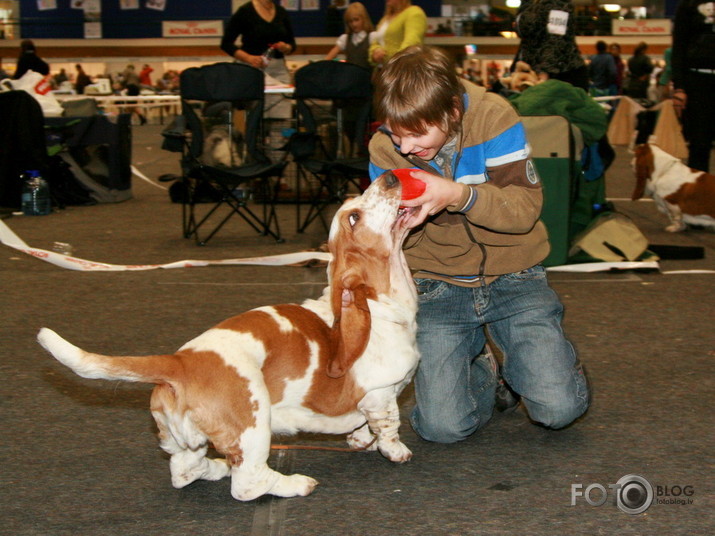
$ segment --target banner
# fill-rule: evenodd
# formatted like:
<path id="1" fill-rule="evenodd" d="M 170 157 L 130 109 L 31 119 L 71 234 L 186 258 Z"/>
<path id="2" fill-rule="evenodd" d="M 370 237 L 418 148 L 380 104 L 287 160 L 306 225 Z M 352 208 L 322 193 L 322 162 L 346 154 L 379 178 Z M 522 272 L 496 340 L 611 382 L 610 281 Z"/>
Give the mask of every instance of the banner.
<path id="1" fill-rule="evenodd" d="M 638 36 L 671 35 L 671 21 L 668 19 L 614 19 L 612 22 L 612 32 L 613 36 Z"/>
<path id="2" fill-rule="evenodd" d="M 162 21 L 162 33 L 163 37 L 218 37 L 223 35 L 223 22 L 219 20 L 211 21 Z"/>

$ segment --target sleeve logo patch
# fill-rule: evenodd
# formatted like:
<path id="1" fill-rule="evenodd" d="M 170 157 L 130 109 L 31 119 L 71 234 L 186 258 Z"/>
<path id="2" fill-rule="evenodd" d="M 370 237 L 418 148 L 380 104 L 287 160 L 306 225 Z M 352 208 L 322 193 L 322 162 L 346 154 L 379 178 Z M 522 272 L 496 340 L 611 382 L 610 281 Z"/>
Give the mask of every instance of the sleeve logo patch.
<path id="1" fill-rule="evenodd" d="M 527 178 L 530 183 L 535 185 L 539 182 L 539 178 L 535 168 L 531 160 L 527 160 L 526 167 L 526 174 Z"/>

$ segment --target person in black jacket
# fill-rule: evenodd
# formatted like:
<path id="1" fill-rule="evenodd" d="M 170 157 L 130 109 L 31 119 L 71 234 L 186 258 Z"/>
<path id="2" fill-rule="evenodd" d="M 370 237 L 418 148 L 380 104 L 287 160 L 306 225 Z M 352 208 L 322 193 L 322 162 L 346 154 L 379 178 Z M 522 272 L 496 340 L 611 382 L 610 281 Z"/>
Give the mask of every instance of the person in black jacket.
<path id="1" fill-rule="evenodd" d="M 286 10 L 272 0 L 252 0 L 240 6 L 225 25 L 223 37 L 221 43 L 221 49 L 234 59 L 265 71 L 271 77 L 285 84 L 290 84 L 290 76 L 285 63 L 285 57 L 296 49 L 296 43 L 291 23 Z M 277 104 L 279 97 L 266 98 L 266 107 L 270 110 L 273 117 L 281 117 L 286 114 L 290 117 L 289 102 Z M 237 46 L 234 41 L 241 36 L 241 47 Z"/>
<path id="2" fill-rule="evenodd" d="M 36 47 L 32 41 L 28 39 L 26 39 L 21 42 L 21 51 L 17 61 L 16 69 L 12 79 L 19 79 L 29 70 L 34 71 L 46 76 L 50 71 L 49 65 L 37 55 Z"/>
<path id="3" fill-rule="evenodd" d="M 628 83 L 624 91 L 625 94 L 633 98 L 648 99 L 648 90 L 650 83 L 650 78 L 654 68 L 653 62 L 646 53 L 648 46 L 645 42 L 641 42 L 635 47 L 633 55 L 627 62 L 628 70 Z"/>
<path id="4" fill-rule="evenodd" d="M 715 15 L 712 1 L 696 0 L 681 0 L 676 10 L 673 29 L 672 60 L 673 103 L 676 111 L 682 118 L 684 135 L 689 144 L 689 153 L 688 166 L 708 173 L 710 156 L 715 130 L 715 54 Z"/>

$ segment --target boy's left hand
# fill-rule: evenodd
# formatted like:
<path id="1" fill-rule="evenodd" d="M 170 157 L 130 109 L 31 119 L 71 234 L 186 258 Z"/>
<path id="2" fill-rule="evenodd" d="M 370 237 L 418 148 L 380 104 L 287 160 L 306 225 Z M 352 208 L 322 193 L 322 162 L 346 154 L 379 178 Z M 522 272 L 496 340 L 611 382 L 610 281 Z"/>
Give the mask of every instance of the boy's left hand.
<path id="1" fill-rule="evenodd" d="M 412 228 L 416 227 L 425 221 L 428 216 L 432 216 L 445 209 L 447 206 L 454 205 L 458 202 L 462 194 L 462 188 L 460 184 L 443 178 L 421 170 L 412 170 L 411 174 L 413 178 L 423 181 L 426 185 L 424 193 L 418 197 L 410 200 L 403 200 L 402 205 L 406 207 L 419 207 L 419 211 L 414 213 L 407 223 L 408 227 Z"/>

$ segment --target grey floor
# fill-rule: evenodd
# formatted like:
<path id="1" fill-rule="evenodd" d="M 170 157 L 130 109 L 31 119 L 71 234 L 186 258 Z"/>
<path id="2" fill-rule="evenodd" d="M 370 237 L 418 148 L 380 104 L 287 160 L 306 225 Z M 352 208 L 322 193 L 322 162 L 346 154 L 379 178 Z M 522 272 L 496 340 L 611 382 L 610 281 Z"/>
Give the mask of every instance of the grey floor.
<path id="1" fill-rule="evenodd" d="M 109 273 L 68 271 L 0 245 L 0 373 L 0 535 L 372 535 L 430 535 L 713 534 L 713 416 L 708 408 L 713 392 L 715 274 L 689 271 L 715 270 L 715 233 L 695 229 L 674 236 L 663 231 L 666 221 L 651 202 L 627 202 L 634 182 L 627 152 L 619 148 L 618 159 L 608 174 L 608 192 L 618 210 L 630 216 L 653 244 L 703 247 L 704 260 L 662 260 L 660 273 L 551 274 L 550 280 L 566 305 L 565 329 L 588 369 L 593 389 L 593 404 L 586 416 L 568 429 L 556 432 L 533 426 L 522 412 L 496 416 L 483 431 L 456 445 L 431 444 L 418 438 L 405 421 L 401 436 L 415 454 L 411 463 L 395 466 L 377 454 L 293 450 L 270 458 L 272 466 L 313 476 L 321 482 L 311 497 L 240 502 L 231 499 L 228 480 L 196 483 L 180 491 L 171 487 L 167 459 L 159 448 L 148 409 L 150 386 L 83 380 L 53 360 L 34 342 L 37 329 L 47 325 L 84 348 L 109 354 L 168 353 L 222 319 L 255 306 L 297 301 L 318 295 L 325 283 L 324 267 L 214 267 Z M 120 204 L 69 208 L 45 217 L 11 217 L 3 221 L 31 246 L 52 250 L 54 242 L 69 242 L 78 258 L 118 264 L 165 263 L 183 259 L 224 259 L 299 251 L 319 245 L 326 237 L 317 224 L 302 235 L 295 234 L 295 207 L 282 204 L 280 214 L 286 242 L 280 245 L 234 221 L 202 249 L 180 235 L 180 206 L 170 203 L 166 191 L 135 177 L 133 199 Z M 612 492 L 603 506 L 592 506 L 579 496 L 572 507 L 572 486 L 609 485 L 630 474 L 645 477 L 661 495 L 645 513 L 630 516 L 615 506 Z M 159 126 L 134 128 L 134 165 L 151 179 L 178 169 L 177 155 L 160 150 Z M 342 445 L 342 438 L 300 436 L 289 441 L 307 445 Z M 402 398 L 403 421 L 413 403 L 409 389 Z M 683 487 L 693 494 L 677 497 L 687 504 L 667 504 Z"/>

